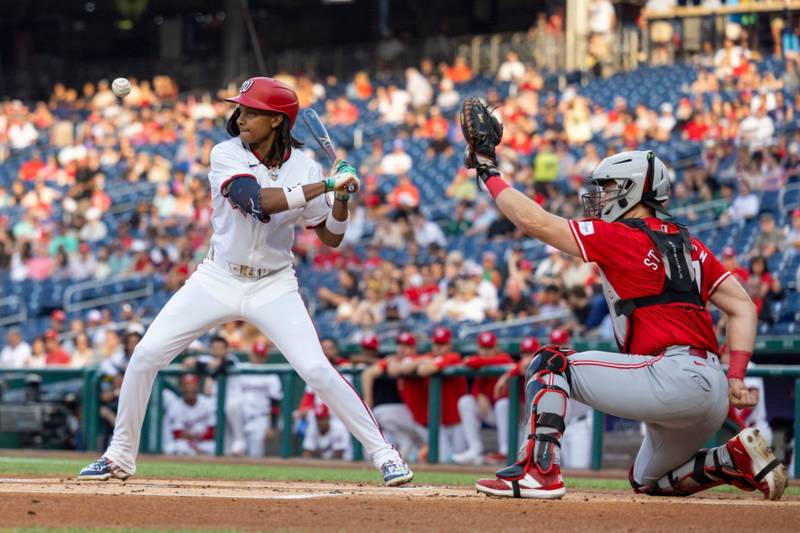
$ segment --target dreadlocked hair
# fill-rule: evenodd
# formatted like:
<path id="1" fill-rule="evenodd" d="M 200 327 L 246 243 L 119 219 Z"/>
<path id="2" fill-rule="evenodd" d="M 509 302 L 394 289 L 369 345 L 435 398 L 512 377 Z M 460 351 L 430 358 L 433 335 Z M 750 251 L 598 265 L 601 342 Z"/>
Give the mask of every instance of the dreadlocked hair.
<path id="1" fill-rule="evenodd" d="M 277 128 L 275 139 L 271 148 L 264 158 L 264 162 L 270 162 L 275 161 L 282 163 L 284 154 L 291 148 L 301 148 L 305 145 L 291 134 L 291 128 L 289 119 L 287 115 L 282 114 L 283 119 Z M 226 130 L 229 135 L 233 137 L 239 136 L 240 132 L 237 121 L 242 111 L 237 107 L 228 120 L 226 124 Z"/>

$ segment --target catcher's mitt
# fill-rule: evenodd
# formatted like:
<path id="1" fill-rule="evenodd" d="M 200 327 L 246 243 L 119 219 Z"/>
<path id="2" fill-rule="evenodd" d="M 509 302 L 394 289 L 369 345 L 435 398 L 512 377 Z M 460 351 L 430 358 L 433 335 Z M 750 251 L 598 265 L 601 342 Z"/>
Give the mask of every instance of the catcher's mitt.
<path id="1" fill-rule="evenodd" d="M 495 149 L 502 137 L 503 127 L 493 115 L 490 109 L 477 98 L 468 97 L 463 101 L 459 114 L 459 119 L 464 137 L 467 143 L 464 161 L 466 168 L 476 168 L 480 174 L 497 166 L 497 160 Z"/>

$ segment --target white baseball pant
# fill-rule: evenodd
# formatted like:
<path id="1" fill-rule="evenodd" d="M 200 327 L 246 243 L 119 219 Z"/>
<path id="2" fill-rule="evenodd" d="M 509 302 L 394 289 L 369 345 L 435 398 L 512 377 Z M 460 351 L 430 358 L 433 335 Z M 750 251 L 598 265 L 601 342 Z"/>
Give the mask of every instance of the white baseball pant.
<path id="1" fill-rule="evenodd" d="M 468 394 L 461 397 L 458 402 L 458 410 L 467 448 L 472 454 L 483 455 L 483 444 L 480 437 L 481 421 L 496 427 L 499 453 L 508 455 L 508 432 L 509 404 L 508 398 L 500 398 L 494 404 L 492 413 L 488 417 L 482 418 L 479 412 L 476 396 Z"/>

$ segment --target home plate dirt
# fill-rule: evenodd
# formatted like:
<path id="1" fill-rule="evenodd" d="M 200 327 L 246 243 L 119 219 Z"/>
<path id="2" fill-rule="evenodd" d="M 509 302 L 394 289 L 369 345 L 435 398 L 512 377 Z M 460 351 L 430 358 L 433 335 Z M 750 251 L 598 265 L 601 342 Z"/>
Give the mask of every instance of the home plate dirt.
<path id="1" fill-rule="evenodd" d="M 558 531 L 681 530 L 725 531 L 742 530 L 797 531 L 797 521 L 800 516 L 800 498 L 792 497 L 779 502 L 767 502 L 752 494 L 717 494 L 688 498 L 652 498 L 621 491 L 571 491 L 560 501 L 505 500 L 485 497 L 465 487 L 413 486 L 393 489 L 365 484 L 309 482 L 277 482 L 136 479 L 103 483 L 54 478 L 15 478 L 0 478 L 0 526 L 5 527 L 116 527 L 315 531 L 524 531 L 553 529 Z"/>

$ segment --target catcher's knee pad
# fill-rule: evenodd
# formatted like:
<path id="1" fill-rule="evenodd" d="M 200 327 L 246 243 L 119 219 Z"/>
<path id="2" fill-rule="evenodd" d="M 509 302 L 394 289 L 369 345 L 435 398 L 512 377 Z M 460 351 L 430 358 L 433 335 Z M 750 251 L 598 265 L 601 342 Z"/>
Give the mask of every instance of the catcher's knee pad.
<path id="1" fill-rule="evenodd" d="M 529 365 L 526 374 L 526 425 L 529 429 L 528 439 L 520 451 L 519 463 L 497 473 L 502 477 L 523 477 L 528 466 L 534 464 L 541 473 L 547 474 L 557 462 L 557 453 L 556 448 L 560 447 L 560 440 L 565 428 L 565 419 L 570 391 L 571 376 L 567 358 L 571 351 L 565 351 L 557 346 L 546 346 L 539 350 Z"/>

